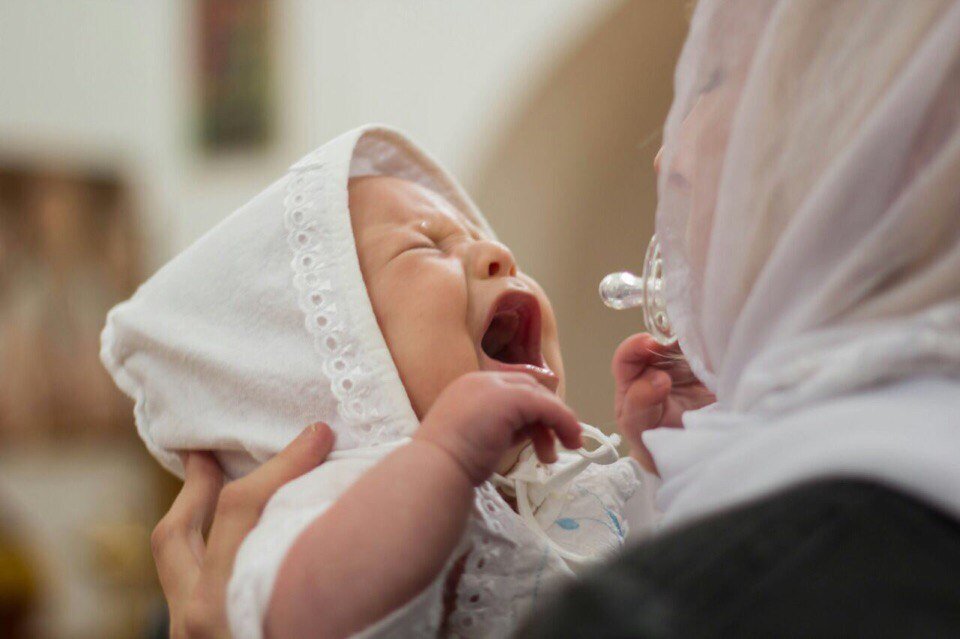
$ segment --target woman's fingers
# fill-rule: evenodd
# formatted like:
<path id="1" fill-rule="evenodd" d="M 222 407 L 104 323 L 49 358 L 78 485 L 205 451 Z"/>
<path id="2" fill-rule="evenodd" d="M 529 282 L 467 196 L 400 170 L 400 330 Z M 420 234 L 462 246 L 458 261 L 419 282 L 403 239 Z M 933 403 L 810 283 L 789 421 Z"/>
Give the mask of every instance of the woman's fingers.
<path id="1" fill-rule="evenodd" d="M 196 451 L 186 453 L 185 466 L 185 484 L 184 488 L 190 491 L 194 520 L 190 523 L 201 530 L 203 536 L 207 535 L 211 526 L 219 494 L 223 486 L 224 478 L 222 470 L 213 454 L 209 452 Z M 202 552 L 202 547 L 196 549 L 199 557 Z M 180 494 L 185 494 L 183 488 Z"/>
<path id="2" fill-rule="evenodd" d="M 317 423 L 308 427 L 280 452 L 251 473 L 233 483 L 252 499 L 244 501 L 246 508 L 257 509 L 257 517 L 269 498 L 282 486 L 316 467 L 325 460 L 332 448 L 334 441 L 334 436 L 329 426 L 323 423 Z"/>
<path id="3" fill-rule="evenodd" d="M 162 587 L 168 599 L 180 597 L 189 593 L 198 576 L 204 552 L 203 534 L 210 525 L 224 478 L 221 470 L 211 453 L 191 452 L 186 455 L 184 484 L 169 511 L 156 526 L 151 537 L 152 549 Z"/>
<path id="4" fill-rule="evenodd" d="M 232 482 L 223 488 L 216 510 L 216 515 L 207 546 L 208 550 L 206 560 L 212 573 L 229 575 L 238 548 L 247 534 L 256 524 L 268 500 L 281 486 L 311 470 L 324 461 L 332 448 L 334 440 L 333 433 L 326 424 L 318 423 L 307 428 L 282 451 L 247 476 Z"/>
<path id="5" fill-rule="evenodd" d="M 325 424 L 316 424 L 309 427 L 280 453 L 251 474 L 224 487 L 222 471 L 211 453 L 186 453 L 184 485 L 171 508 L 153 531 L 152 544 L 160 581 L 170 609 L 172 636 L 203 637 L 228 636 L 224 599 L 236 552 L 248 532 L 257 522 L 264 506 L 275 491 L 289 481 L 314 468 L 326 458 L 333 444 L 333 434 Z M 206 546 L 203 539 L 207 527 L 209 531 Z"/>

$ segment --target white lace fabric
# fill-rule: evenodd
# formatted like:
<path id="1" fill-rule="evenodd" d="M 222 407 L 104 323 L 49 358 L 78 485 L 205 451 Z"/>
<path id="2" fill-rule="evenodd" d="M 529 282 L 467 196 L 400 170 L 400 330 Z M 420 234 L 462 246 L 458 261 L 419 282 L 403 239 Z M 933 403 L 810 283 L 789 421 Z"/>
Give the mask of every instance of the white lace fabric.
<path id="1" fill-rule="evenodd" d="M 284 215 L 289 235 L 288 241 L 293 252 L 292 267 L 299 305 L 305 316 L 305 328 L 312 338 L 331 392 L 337 401 L 337 412 L 357 445 L 368 446 L 389 442 L 412 432 L 407 399 L 396 383 L 384 384 L 384 379 L 394 377 L 393 364 L 385 348 L 365 348 L 365 342 L 380 332 L 369 306 L 355 250 L 331 250 L 331 247 L 353 246 L 354 241 L 348 216 L 332 215 L 329 211 L 346 208 L 348 168 L 337 156 L 336 149 L 328 149 L 334 153 L 317 152 L 308 166 L 294 170 L 288 178 Z"/>

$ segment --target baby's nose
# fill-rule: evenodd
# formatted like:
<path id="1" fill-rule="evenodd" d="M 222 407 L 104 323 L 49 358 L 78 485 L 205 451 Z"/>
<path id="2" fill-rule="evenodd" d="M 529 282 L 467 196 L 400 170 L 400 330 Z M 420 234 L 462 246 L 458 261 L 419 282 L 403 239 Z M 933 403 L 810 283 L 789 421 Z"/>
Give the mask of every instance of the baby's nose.
<path id="1" fill-rule="evenodd" d="M 476 277 L 482 279 L 501 277 L 516 276 L 517 269 L 514 257 L 509 249 L 500 242 L 486 240 L 475 243 L 472 252 L 473 269 Z"/>

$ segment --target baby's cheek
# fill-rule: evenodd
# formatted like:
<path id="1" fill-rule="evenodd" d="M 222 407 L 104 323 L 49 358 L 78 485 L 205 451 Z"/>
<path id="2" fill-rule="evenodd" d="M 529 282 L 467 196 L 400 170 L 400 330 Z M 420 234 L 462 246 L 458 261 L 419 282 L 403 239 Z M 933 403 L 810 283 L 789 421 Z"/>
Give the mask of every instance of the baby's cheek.
<path id="1" fill-rule="evenodd" d="M 455 379 L 478 368 L 475 347 L 466 325 L 467 300 L 465 288 L 448 269 L 420 265 L 420 268 L 398 270 L 392 289 L 381 306 L 378 316 L 382 330 L 411 402 L 418 417 L 422 418 L 442 391 Z"/>

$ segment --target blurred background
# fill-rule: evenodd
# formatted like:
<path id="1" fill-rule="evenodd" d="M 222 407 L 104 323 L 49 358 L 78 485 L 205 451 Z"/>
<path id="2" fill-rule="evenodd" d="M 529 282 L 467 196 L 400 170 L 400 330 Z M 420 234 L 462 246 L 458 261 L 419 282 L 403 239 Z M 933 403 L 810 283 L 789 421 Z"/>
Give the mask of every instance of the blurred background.
<path id="1" fill-rule="evenodd" d="M 527 271 L 542 282 L 559 317 L 571 403 L 585 420 L 608 428 L 613 420 L 609 358 L 620 339 L 641 327 L 640 311 L 615 313 L 602 307 L 595 290 L 601 277 L 611 270 L 640 268 L 656 202 L 652 163 L 671 96 L 672 73 L 686 29 L 685 0 L 489 0 L 474 2 L 423 0 L 9 0 L 0 3 L 0 637 L 156 637 L 163 611 L 149 550 L 148 534 L 178 488 L 142 450 L 132 426 L 132 404 L 117 392 L 98 362 L 99 334 L 106 311 L 170 258 L 276 178 L 293 161 L 342 131 L 374 120 L 404 128 L 457 174 Z"/>

